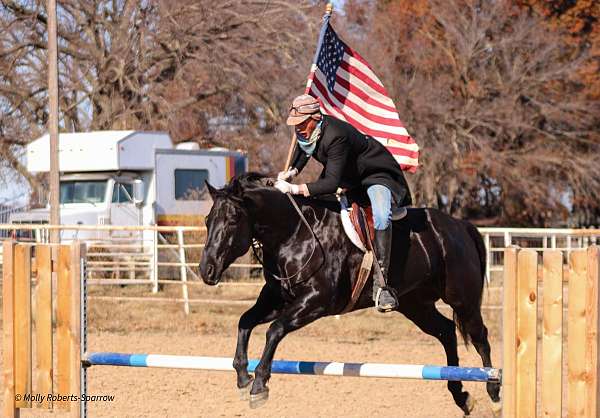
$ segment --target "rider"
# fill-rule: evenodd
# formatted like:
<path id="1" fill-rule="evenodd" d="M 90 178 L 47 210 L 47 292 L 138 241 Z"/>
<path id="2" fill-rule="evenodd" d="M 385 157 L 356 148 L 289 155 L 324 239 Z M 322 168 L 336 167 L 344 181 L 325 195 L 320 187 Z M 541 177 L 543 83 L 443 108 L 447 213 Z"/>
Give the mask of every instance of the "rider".
<path id="1" fill-rule="evenodd" d="M 405 206 L 411 205 L 411 198 L 407 183 L 400 167 L 391 154 L 380 142 L 369 136 L 364 135 L 348 123 L 321 113 L 319 101 L 313 97 L 305 94 L 294 98 L 287 120 L 287 124 L 295 127 L 297 145 L 290 168 L 278 174 L 278 180 L 275 185 L 281 192 L 309 196 L 315 196 L 335 193 L 339 187 L 351 190 L 356 187 L 365 188 L 372 207 L 375 232 L 374 249 L 385 283 L 387 283 L 392 241 L 392 206 L 398 212 L 406 214 Z M 319 179 L 314 182 L 297 185 L 288 182 L 304 168 L 311 156 L 324 166 Z M 397 302 L 391 291 L 385 286 L 380 286 L 375 279 L 374 298 L 377 309 L 381 311 L 388 311 L 397 307 Z M 402 215 L 393 217 L 397 220 Z"/>

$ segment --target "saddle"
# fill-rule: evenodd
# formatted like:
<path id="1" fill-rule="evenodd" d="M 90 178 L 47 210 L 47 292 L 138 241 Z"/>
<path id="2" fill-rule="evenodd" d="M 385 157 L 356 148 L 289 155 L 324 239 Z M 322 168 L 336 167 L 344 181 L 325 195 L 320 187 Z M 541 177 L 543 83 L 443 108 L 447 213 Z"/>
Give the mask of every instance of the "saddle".
<path id="1" fill-rule="evenodd" d="M 355 305 L 368 279 L 371 275 L 371 271 L 374 264 L 375 258 L 373 252 L 373 242 L 375 235 L 375 231 L 373 221 L 372 208 L 369 206 L 362 206 L 354 201 L 349 208 L 347 198 L 342 194 L 338 193 L 338 198 L 341 205 L 341 217 L 343 226 L 346 233 L 352 242 L 364 252 L 363 259 L 357 275 L 356 279 L 352 285 L 351 296 L 348 303 L 340 314 L 350 312 Z M 406 208 L 397 208 L 392 211 L 392 220 L 399 220 L 405 217 L 407 213 Z M 381 274 L 378 269 L 378 274 Z"/>
<path id="2" fill-rule="evenodd" d="M 350 209 L 346 200 L 343 196 L 340 200 L 342 211 L 342 222 L 346 233 L 352 242 L 364 252 L 373 250 L 371 243 L 374 239 L 375 233 L 374 224 L 371 206 L 362 206 L 355 202 L 352 203 Z M 407 215 L 407 209 L 402 207 L 392 209 L 392 221 L 402 220 Z"/>
<path id="3" fill-rule="evenodd" d="M 350 219 L 355 231 L 366 250 L 372 251 L 372 242 L 374 239 L 375 234 L 372 210 L 370 206 L 366 207 L 361 207 L 355 201 L 351 206 L 351 210 L 349 211 Z M 367 240 L 367 234 L 369 238 Z"/>

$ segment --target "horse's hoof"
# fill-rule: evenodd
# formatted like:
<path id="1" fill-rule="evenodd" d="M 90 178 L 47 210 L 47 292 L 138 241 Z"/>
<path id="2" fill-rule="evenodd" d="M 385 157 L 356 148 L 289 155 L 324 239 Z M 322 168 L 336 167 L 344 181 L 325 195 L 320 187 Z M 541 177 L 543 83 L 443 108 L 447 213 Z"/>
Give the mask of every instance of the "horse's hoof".
<path id="1" fill-rule="evenodd" d="M 250 392 L 252 385 L 254 379 L 252 377 L 247 384 L 247 385 L 241 388 L 238 388 L 239 392 L 240 398 L 243 401 L 248 401 L 250 398 Z"/>
<path id="2" fill-rule="evenodd" d="M 260 407 L 264 405 L 267 401 L 269 396 L 269 391 L 267 387 L 263 392 L 256 394 L 250 394 L 250 399 L 249 404 L 251 409 L 255 409 Z"/>
<path id="3" fill-rule="evenodd" d="M 492 413 L 494 417 L 501 417 L 502 415 L 502 403 L 501 401 L 495 402 L 492 401 L 491 404 Z"/>
<path id="4" fill-rule="evenodd" d="M 469 394 L 468 394 L 464 405 L 461 409 L 463 410 L 464 414 L 464 416 L 469 416 L 470 414 L 473 410 L 475 406 L 475 399 Z"/>

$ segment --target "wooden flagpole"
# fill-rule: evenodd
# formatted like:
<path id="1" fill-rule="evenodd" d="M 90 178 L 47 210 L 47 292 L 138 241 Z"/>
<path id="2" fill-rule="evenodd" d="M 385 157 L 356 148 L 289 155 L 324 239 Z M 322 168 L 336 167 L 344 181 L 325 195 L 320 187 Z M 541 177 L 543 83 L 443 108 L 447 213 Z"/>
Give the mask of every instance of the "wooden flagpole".
<path id="1" fill-rule="evenodd" d="M 49 109 L 48 130 L 50 141 L 50 224 L 55 225 L 60 224 L 59 175 L 59 111 L 58 88 L 58 57 L 57 34 L 57 19 L 56 0 L 48 0 L 47 4 L 48 20 L 48 87 Z M 60 230 L 55 230 L 50 232 L 50 243 L 58 243 L 60 240 Z"/>
<path id="2" fill-rule="evenodd" d="M 313 59 L 313 65 L 316 65 L 320 49 L 322 44 L 329 19 L 333 11 L 333 5 L 330 1 L 326 7 L 326 11 L 322 21 L 324 21 L 321 29 L 315 55 Z M 293 132 L 284 168 L 282 169 L 285 171 L 290 168 L 291 162 L 292 157 L 296 146 L 295 133 Z M 310 88 L 308 84 L 304 94 L 307 94 Z"/>

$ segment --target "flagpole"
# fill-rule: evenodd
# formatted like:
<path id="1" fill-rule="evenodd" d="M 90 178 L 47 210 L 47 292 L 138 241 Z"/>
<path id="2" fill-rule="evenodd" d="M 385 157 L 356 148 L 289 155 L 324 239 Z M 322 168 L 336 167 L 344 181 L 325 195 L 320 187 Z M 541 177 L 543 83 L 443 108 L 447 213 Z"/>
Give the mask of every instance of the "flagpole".
<path id="1" fill-rule="evenodd" d="M 319 36 L 316 50 L 311 66 L 311 73 L 312 71 L 312 67 L 316 65 L 322 44 L 324 40 L 326 29 L 333 11 L 333 5 L 330 1 L 326 7 L 326 11 L 323 17 L 323 23 L 320 32 Z M 291 143 L 290 144 L 286 161 L 284 168 L 284 171 L 290 167 L 291 161 L 295 148 L 296 142 L 295 137 L 295 133 L 292 133 Z M 310 89 L 310 85 L 308 82 L 304 93 L 307 94 Z"/>

